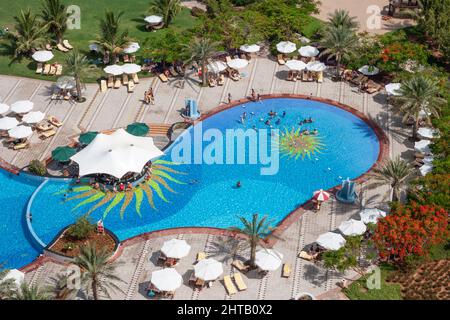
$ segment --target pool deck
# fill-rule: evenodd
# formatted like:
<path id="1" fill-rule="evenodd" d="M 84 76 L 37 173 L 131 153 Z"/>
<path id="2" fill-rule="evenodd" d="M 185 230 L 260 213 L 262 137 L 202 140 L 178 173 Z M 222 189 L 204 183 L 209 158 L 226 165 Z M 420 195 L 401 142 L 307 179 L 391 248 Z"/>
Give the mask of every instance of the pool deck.
<path id="1" fill-rule="evenodd" d="M 413 154 L 412 143 L 407 139 L 409 132 L 402 127 L 398 116 L 394 116 L 386 104 L 386 96 L 383 92 L 373 95 L 363 93 L 343 82 L 333 82 L 327 75 L 322 84 L 285 81 L 288 69 L 267 58 L 256 58 L 243 71 L 246 75 L 241 81 L 235 82 L 227 78 L 224 86 L 212 88 L 202 88 L 188 81 L 183 89 L 175 87 L 173 82 L 161 83 L 158 78 L 141 79 L 133 94 L 128 94 L 125 87 L 100 93 L 97 85 L 87 85 L 85 95 L 88 101 L 79 105 L 73 105 L 68 102 L 50 102 L 50 82 L 5 76 L 0 76 L 0 102 L 11 103 L 23 99 L 31 99 L 35 104 L 35 109 L 57 117 L 64 123 L 55 136 L 45 141 L 40 141 L 35 133 L 31 138 L 31 149 L 16 152 L 0 145 L 0 158 L 20 168 L 25 166 L 33 159 L 46 159 L 57 146 L 69 144 L 72 138 L 86 130 L 104 130 L 125 126 L 134 121 L 167 124 L 184 121 L 179 112 L 183 107 L 185 98 L 196 98 L 201 112 L 207 112 L 224 103 L 229 92 L 235 100 L 248 96 L 253 87 L 260 94 L 280 93 L 309 95 L 333 100 L 349 105 L 364 114 L 378 124 L 389 137 L 389 156 L 399 156 L 411 162 Z M 336 229 L 341 222 L 357 215 L 360 205 L 345 205 L 333 199 L 323 205 L 319 213 L 306 210 L 296 215 L 297 219 L 282 232 L 282 240 L 275 243 L 274 248 L 284 254 L 284 261 L 292 265 L 292 276 L 287 279 L 280 277 L 280 269 L 261 279 L 252 273 L 242 276 L 249 289 L 229 297 L 220 281 L 216 282 L 213 287 L 198 292 L 187 285 L 188 270 L 192 269 L 196 253 L 202 251 L 225 262 L 224 274 L 231 274 L 230 256 L 223 246 L 222 236 L 195 230 L 178 232 L 174 235 L 155 234 L 125 242 L 117 261 L 122 263 L 117 273 L 126 283 L 121 285 L 123 292 L 113 294 L 114 299 L 146 299 L 144 292 L 152 271 L 159 269 L 155 264 L 162 242 L 171 238 L 185 239 L 192 247 L 190 254 L 175 267 L 185 279 L 183 286 L 176 291 L 175 299 L 290 299 L 302 292 L 309 292 L 323 299 L 345 298 L 336 289 L 336 283 L 343 275 L 297 258 L 297 254 L 305 246 L 315 241 L 319 234 Z M 49 282 L 66 267 L 48 259 L 42 259 L 25 269 L 27 282 L 43 285 Z M 358 185 L 365 206 L 387 209 L 383 196 L 387 187 L 372 189 L 364 188 L 366 182 Z M 153 86 L 156 104 L 148 106 L 141 102 L 144 91 Z M 355 277 L 354 273 L 349 272 L 346 277 Z M 246 252 L 240 252 L 246 257 Z"/>

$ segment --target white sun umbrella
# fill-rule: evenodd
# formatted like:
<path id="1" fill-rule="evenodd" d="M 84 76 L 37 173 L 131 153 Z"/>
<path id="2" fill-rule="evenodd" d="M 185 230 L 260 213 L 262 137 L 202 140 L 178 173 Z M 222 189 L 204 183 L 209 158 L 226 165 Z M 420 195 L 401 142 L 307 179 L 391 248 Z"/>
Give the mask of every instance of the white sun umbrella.
<path id="1" fill-rule="evenodd" d="M 276 45 L 277 50 L 281 53 L 285 53 L 286 54 L 294 52 L 296 49 L 296 44 L 289 41 L 282 41 Z"/>
<path id="2" fill-rule="evenodd" d="M 318 55 L 319 54 L 319 50 L 315 47 L 311 46 L 307 45 L 309 46 L 303 46 L 297 51 L 299 52 L 301 56 L 306 57 L 314 57 Z"/>
<path id="3" fill-rule="evenodd" d="M 76 82 L 74 77 L 70 76 L 63 76 L 58 78 L 55 84 L 58 88 L 66 90 L 68 90 L 72 89 L 76 87 Z"/>
<path id="4" fill-rule="evenodd" d="M 79 175 L 82 176 L 99 173 L 107 174 L 121 179 L 126 173 L 131 172 L 140 173 L 147 162 L 165 154 L 155 146 L 152 137 L 141 137 L 130 134 L 121 128 L 109 135 L 100 133 L 94 139 L 88 146 L 70 158 L 79 165 Z"/>
<path id="5" fill-rule="evenodd" d="M 302 36 L 299 38 L 300 42 L 305 43 L 310 43 L 311 41 L 310 39 L 304 36 Z"/>
<path id="6" fill-rule="evenodd" d="M 365 65 L 360 68 L 357 70 L 361 73 L 367 76 L 370 76 L 378 74 L 380 70 L 377 68 L 378 67 Z"/>
<path id="7" fill-rule="evenodd" d="M 34 106 L 34 103 L 30 101 L 26 100 L 21 100 L 12 104 L 10 109 L 14 112 L 19 114 L 26 113 L 32 110 Z"/>
<path id="8" fill-rule="evenodd" d="M 243 44 L 240 48 L 241 51 L 249 53 L 255 53 L 259 51 L 260 51 L 260 46 L 255 44 L 250 45 L 246 44 L 244 46 Z"/>
<path id="9" fill-rule="evenodd" d="M 3 117 L 5 118 L 0 118 L 0 130 L 9 130 L 15 127 L 19 124 L 19 122 L 16 118 L 12 117 Z"/>
<path id="10" fill-rule="evenodd" d="M 9 111 L 10 107 L 6 104 L 0 103 L 0 114 L 7 113 L 5 112 Z"/>
<path id="11" fill-rule="evenodd" d="M 195 277 L 196 277 L 205 281 L 209 281 L 217 279 L 223 272 L 223 268 L 222 263 L 221 263 L 216 260 L 211 258 L 207 258 L 198 262 L 194 267 Z"/>
<path id="12" fill-rule="evenodd" d="M 225 62 L 221 61 L 213 61 L 207 65 L 207 70 L 214 73 L 219 73 L 227 69 L 227 65 Z"/>
<path id="13" fill-rule="evenodd" d="M 36 51 L 32 56 L 33 59 L 38 62 L 46 62 L 51 60 L 52 58 L 53 60 L 54 55 L 51 51 L 43 50 L 39 51 Z"/>
<path id="14" fill-rule="evenodd" d="M 337 250 L 344 246 L 346 242 L 346 240 L 340 234 L 332 232 L 329 232 L 322 234 L 317 238 L 316 243 L 322 247 L 328 250 Z"/>
<path id="15" fill-rule="evenodd" d="M 390 83 L 386 85 L 385 84 L 385 89 L 388 94 L 389 95 L 398 96 L 401 94 L 397 91 L 400 89 L 401 85 L 400 83 Z"/>
<path id="16" fill-rule="evenodd" d="M 173 268 L 167 268 L 152 272 L 151 277 L 151 282 L 158 290 L 167 292 L 174 291 L 179 288 L 182 284 L 182 276 Z"/>
<path id="17" fill-rule="evenodd" d="M 8 272 L 4 277 L 2 281 L 3 282 L 7 280 L 14 280 L 14 281 L 18 288 L 19 287 L 20 287 L 23 282 L 25 278 L 25 274 L 19 270 L 17 269 L 12 269 L 8 271 Z"/>
<path id="18" fill-rule="evenodd" d="M 429 140 L 421 140 L 417 142 L 415 142 L 414 147 L 415 151 L 426 153 L 429 153 L 430 151 L 429 144 L 430 146 L 431 141 Z"/>
<path id="19" fill-rule="evenodd" d="M 425 164 L 419 168 L 419 170 L 422 176 L 424 176 L 432 171 L 433 167 L 432 163 L 427 163 Z"/>
<path id="20" fill-rule="evenodd" d="M 127 54 L 135 53 L 136 52 L 140 49 L 140 45 L 136 42 L 132 42 L 125 48 L 124 48 L 123 52 Z"/>
<path id="21" fill-rule="evenodd" d="M 145 17 L 145 19 L 144 19 L 147 23 L 152 24 L 158 24 L 162 22 L 163 20 L 164 19 L 160 16 L 155 15 L 152 15 Z"/>
<path id="22" fill-rule="evenodd" d="M 431 164 L 433 161 L 434 160 L 434 156 L 432 155 L 428 155 L 424 157 L 422 161 L 426 164 Z"/>
<path id="23" fill-rule="evenodd" d="M 105 73 L 110 74 L 116 76 L 123 74 L 123 71 L 121 66 L 117 65 L 112 65 L 108 66 L 103 69 Z"/>
<path id="24" fill-rule="evenodd" d="M 32 135 L 33 132 L 31 128 L 27 126 L 20 125 L 9 130 L 8 131 L 9 136 L 12 138 L 21 139 L 26 138 Z"/>
<path id="25" fill-rule="evenodd" d="M 424 110 L 420 110 L 419 112 L 419 116 L 422 117 L 430 116 L 431 114 L 432 113 Z"/>
<path id="26" fill-rule="evenodd" d="M 231 60 L 227 63 L 230 68 L 237 69 L 241 69 L 246 67 L 249 63 L 249 61 L 245 59 L 236 58 Z"/>
<path id="27" fill-rule="evenodd" d="M 417 132 L 421 137 L 426 139 L 430 139 L 438 137 L 437 132 L 435 129 L 426 127 L 421 127 L 423 128 L 419 128 L 418 132 Z"/>
<path id="28" fill-rule="evenodd" d="M 166 257 L 178 259 L 182 258 L 188 255 L 191 248 L 191 246 L 184 240 L 174 239 L 170 239 L 172 240 L 165 241 L 161 249 L 161 251 Z"/>
<path id="29" fill-rule="evenodd" d="M 342 222 L 339 226 L 338 228 L 344 235 L 348 236 L 352 236 L 361 235 L 365 233 L 367 229 L 366 225 L 361 220 L 357 220 L 351 219 L 350 220 Z"/>
<path id="30" fill-rule="evenodd" d="M 283 256 L 282 254 L 274 250 L 270 249 L 262 249 L 256 252 L 255 263 L 260 269 L 267 271 L 273 271 L 277 269 L 281 266 L 282 262 Z"/>
<path id="31" fill-rule="evenodd" d="M 325 70 L 326 69 L 326 65 L 323 63 L 319 61 L 313 61 L 306 64 L 306 66 L 307 70 L 315 72 L 321 72 Z"/>
<path id="32" fill-rule="evenodd" d="M 41 121 L 45 118 L 45 114 L 43 112 L 39 111 L 34 111 L 36 112 L 31 112 L 25 115 L 22 119 L 23 122 L 30 124 L 37 123 Z"/>
<path id="33" fill-rule="evenodd" d="M 300 71 L 306 69 L 306 64 L 302 61 L 292 59 L 294 60 L 288 60 L 285 65 L 291 70 Z"/>
<path id="34" fill-rule="evenodd" d="M 128 63 L 121 66 L 123 73 L 130 74 L 132 74 L 137 73 L 141 71 L 141 66 L 132 63 Z"/>
<path id="35" fill-rule="evenodd" d="M 371 223 L 377 223 L 377 221 L 378 219 L 386 216 L 386 212 L 383 211 L 377 208 L 367 208 L 359 212 L 359 214 L 362 222 L 366 224 Z"/>

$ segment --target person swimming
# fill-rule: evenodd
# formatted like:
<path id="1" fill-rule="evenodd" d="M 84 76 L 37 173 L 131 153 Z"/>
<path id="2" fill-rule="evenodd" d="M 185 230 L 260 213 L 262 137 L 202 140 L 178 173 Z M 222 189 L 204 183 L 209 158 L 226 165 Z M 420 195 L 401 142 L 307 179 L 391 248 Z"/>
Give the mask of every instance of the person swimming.
<path id="1" fill-rule="evenodd" d="M 312 133 L 313 135 L 317 135 L 318 134 L 318 130 L 315 128 Z"/>
<path id="2" fill-rule="evenodd" d="M 241 182 L 239 181 L 237 181 L 236 186 L 236 188 L 240 188 L 241 186 Z"/>
<path id="3" fill-rule="evenodd" d="M 270 125 L 270 120 L 266 120 L 265 123 L 265 125 Z"/>
<path id="4" fill-rule="evenodd" d="M 281 123 L 281 119 L 279 117 L 275 123 L 277 125 L 279 125 Z"/>
<path id="5" fill-rule="evenodd" d="M 282 114 L 283 119 L 286 115 L 286 111 L 283 111 Z"/>

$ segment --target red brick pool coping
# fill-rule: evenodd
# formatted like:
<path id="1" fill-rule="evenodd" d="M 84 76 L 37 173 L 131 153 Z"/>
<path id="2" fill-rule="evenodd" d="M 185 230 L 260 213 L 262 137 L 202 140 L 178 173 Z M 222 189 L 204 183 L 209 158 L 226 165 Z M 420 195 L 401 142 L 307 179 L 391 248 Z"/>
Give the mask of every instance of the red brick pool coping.
<path id="1" fill-rule="evenodd" d="M 345 104 L 330 99 L 298 94 L 268 94 L 260 96 L 262 100 L 266 99 L 287 98 L 310 100 L 328 104 L 342 109 L 355 115 L 368 124 L 374 131 L 379 141 L 379 154 L 377 160 L 370 169 L 355 179 L 351 179 L 356 182 L 363 182 L 367 181 L 368 175 L 373 168 L 386 159 L 389 153 L 389 140 L 384 131 L 371 119 L 361 112 Z M 111 261 L 116 260 L 121 254 L 124 248 L 143 241 L 164 236 L 183 234 L 205 234 L 235 237 L 243 237 L 243 236 L 225 229 L 210 227 L 181 227 L 147 232 L 122 241 Z M 291 212 L 282 220 L 278 224 L 273 231 L 264 241 L 266 246 L 272 247 L 287 228 L 301 217 L 304 212 L 313 208 L 312 198 Z M 223 104 L 202 115 L 198 120 L 191 122 L 194 126 L 200 122 L 222 111 L 247 103 L 254 102 L 248 98 L 244 98 L 230 102 L 229 104 Z M 38 259 L 20 269 L 23 271 L 28 272 L 38 267 L 43 263 L 47 261 L 52 261 L 56 263 L 62 263 L 51 257 L 45 256 L 45 252 Z M 340 186 L 336 186 L 327 190 L 328 192 L 333 193 L 340 189 Z"/>

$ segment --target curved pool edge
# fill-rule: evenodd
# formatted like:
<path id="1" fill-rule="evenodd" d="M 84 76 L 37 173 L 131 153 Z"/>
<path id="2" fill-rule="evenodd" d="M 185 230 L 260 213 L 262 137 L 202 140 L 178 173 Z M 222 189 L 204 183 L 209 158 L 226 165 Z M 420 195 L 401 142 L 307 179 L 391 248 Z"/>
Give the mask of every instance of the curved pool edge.
<path id="1" fill-rule="evenodd" d="M 36 189 L 31 196 L 27 204 L 27 207 L 25 212 L 26 216 L 25 217 L 29 233 L 30 233 L 33 238 L 42 248 L 43 249 L 47 246 L 39 237 L 35 232 L 32 225 L 32 217 L 31 208 L 34 201 L 34 200 L 42 188 L 48 183 L 49 179 L 45 178 L 42 182 Z"/>

